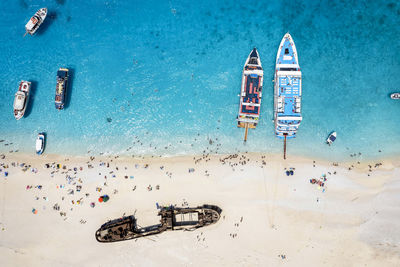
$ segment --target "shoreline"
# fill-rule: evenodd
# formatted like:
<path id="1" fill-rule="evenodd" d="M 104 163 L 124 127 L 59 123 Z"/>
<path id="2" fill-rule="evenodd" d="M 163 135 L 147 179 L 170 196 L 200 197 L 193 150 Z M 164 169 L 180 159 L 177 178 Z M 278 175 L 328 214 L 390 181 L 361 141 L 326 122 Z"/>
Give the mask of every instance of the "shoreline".
<path id="1" fill-rule="evenodd" d="M 382 163 L 382 162 L 391 165 L 395 168 L 400 166 L 400 156 L 393 156 L 383 157 L 379 159 L 364 159 L 355 154 L 354 159 L 342 160 L 342 161 L 322 159 L 317 157 L 313 157 L 289 155 L 285 161 L 282 154 L 255 152 L 212 154 L 211 153 L 203 154 L 168 155 L 130 155 L 132 156 L 117 154 L 109 154 L 105 153 L 81 155 L 61 154 L 47 154 L 45 153 L 39 156 L 33 153 L 18 152 L 14 153 L 4 152 L 0 152 L 0 156 L 5 156 L 5 158 L 18 158 L 29 159 L 34 161 L 47 159 L 51 160 L 55 159 L 62 160 L 71 158 L 76 160 L 85 159 L 89 159 L 92 157 L 103 160 L 103 161 L 112 159 L 122 161 L 161 161 L 159 160 L 170 161 L 177 160 L 179 161 L 191 159 L 212 159 L 225 158 L 231 156 L 238 156 L 242 155 L 247 156 L 255 160 L 262 157 L 274 161 L 281 161 L 282 163 L 301 162 L 306 164 L 316 162 L 323 165 L 331 165 L 335 163 L 343 165 L 351 164 L 355 166 L 359 165 L 364 167 L 368 165 Z"/>
<path id="2" fill-rule="evenodd" d="M 70 139 L 65 140 L 61 143 L 52 143 L 56 141 L 50 138 L 46 141 L 48 148 L 45 149 L 45 154 L 63 155 L 71 157 L 96 155 L 94 156 L 110 155 L 130 158 L 133 153 L 135 157 L 166 157 L 197 156 L 204 154 L 223 155 L 241 153 L 263 154 L 272 156 L 283 155 L 282 147 L 280 142 L 275 142 L 262 144 L 258 144 L 258 146 L 266 149 L 257 149 L 256 143 L 252 143 L 249 147 L 239 143 L 233 147 L 229 144 L 238 141 L 230 140 L 222 142 L 220 138 L 200 135 L 202 136 L 176 138 L 167 142 L 158 140 L 154 141 L 149 141 L 144 137 L 133 136 L 131 141 L 126 144 L 109 142 L 107 147 L 102 147 L 96 140 L 84 139 L 83 145 L 76 142 L 76 140 Z M 400 158 L 399 150 L 387 149 L 381 150 L 375 143 L 373 152 L 371 149 L 353 149 L 349 147 L 343 147 L 343 144 L 330 146 L 320 142 L 316 144 L 311 142 L 306 148 L 300 144 L 289 145 L 287 157 L 304 158 L 310 158 L 316 160 L 343 162 L 350 162 L 356 159 L 364 162 L 368 162 Z M 4 139 L 0 140 L 0 153 L 11 153 L 34 154 L 34 138 L 29 142 L 18 140 L 11 141 Z M 112 137 L 115 140 L 119 137 Z"/>

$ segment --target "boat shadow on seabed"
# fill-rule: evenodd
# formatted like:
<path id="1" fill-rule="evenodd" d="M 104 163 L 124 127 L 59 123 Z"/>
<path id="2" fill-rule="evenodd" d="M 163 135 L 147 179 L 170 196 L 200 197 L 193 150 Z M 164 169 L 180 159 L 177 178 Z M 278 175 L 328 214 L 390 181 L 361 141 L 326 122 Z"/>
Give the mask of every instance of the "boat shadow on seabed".
<path id="1" fill-rule="evenodd" d="M 52 11 L 48 13 L 46 18 L 43 22 L 41 26 L 39 28 L 36 33 L 36 35 L 41 36 L 39 35 L 44 35 L 49 27 L 52 25 L 55 20 L 57 20 L 58 16 L 58 14 L 54 11 Z"/>
<path id="2" fill-rule="evenodd" d="M 69 71 L 68 77 L 68 81 L 66 91 L 65 101 L 64 105 L 64 109 L 66 109 L 69 107 L 71 100 L 72 92 L 74 77 L 75 69 L 70 67 L 67 67 Z"/>
<path id="3" fill-rule="evenodd" d="M 24 117 L 29 117 L 32 111 L 34 103 L 34 100 L 38 83 L 37 81 L 31 81 L 30 80 L 31 84 L 29 95 L 29 98 L 25 112 Z"/>

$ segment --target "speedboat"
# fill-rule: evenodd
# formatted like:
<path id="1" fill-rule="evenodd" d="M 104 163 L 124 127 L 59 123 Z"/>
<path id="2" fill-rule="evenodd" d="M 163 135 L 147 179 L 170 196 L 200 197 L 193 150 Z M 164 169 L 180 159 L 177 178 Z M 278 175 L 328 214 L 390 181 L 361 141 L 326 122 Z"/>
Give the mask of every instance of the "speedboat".
<path id="1" fill-rule="evenodd" d="M 37 155 L 41 155 L 43 153 L 45 145 L 45 137 L 44 133 L 39 133 L 36 139 L 36 153 Z"/>
<path id="2" fill-rule="evenodd" d="M 14 115 L 16 119 L 17 120 L 21 119 L 24 115 L 29 99 L 29 94 L 30 90 L 31 82 L 25 81 L 21 81 L 17 93 L 15 94 L 14 105 L 13 104 L 14 111 Z"/>
<path id="3" fill-rule="evenodd" d="M 254 48 L 249 55 L 245 63 L 243 70 L 241 90 L 239 110 L 237 120 L 237 126 L 241 128 L 245 128 L 245 142 L 247 138 L 247 129 L 251 128 L 255 129 L 259 121 L 261 100 L 262 99 L 263 71 L 260 58 L 258 52 L 256 48 Z"/>
<path id="4" fill-rule="evenodd" d="M 25 36 L 28 32 L 30 35 L 34 35 L 37 30 L 43 22 L 45 19 L 47 15 L 47 8 L 41 8 L 34 14 L 25 26 L 26 31 Z"/>
<path id="5" fill-rule="evenodd" d="M 60 110 L 64 108 L 65 100 L 66 96 L 66 92 L 68 84 L 68 75 L 69 69 L 65 68 L 60 68 L 57 73 L 57 82 L 55 100 L 55 107 Z"/>
<path id="6" fill-rule="evenodd" d="M 326 141 L 327 144 L 330 145 L 336 140 L 337 133 L 336 132 L 332 132 L 328 137 Z"/>
<path id="7" fill-rule="evenodd" d="M 394 93 L 390 95 L 391 99 L 400 99 L 400 93 Z"/>

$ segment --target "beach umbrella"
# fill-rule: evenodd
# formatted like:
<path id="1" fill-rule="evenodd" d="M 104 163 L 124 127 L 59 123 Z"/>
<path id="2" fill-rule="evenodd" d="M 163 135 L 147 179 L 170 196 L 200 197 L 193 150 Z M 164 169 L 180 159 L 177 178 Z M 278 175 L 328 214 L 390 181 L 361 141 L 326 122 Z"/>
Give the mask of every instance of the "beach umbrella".
<path id="1" fill-rule="evenodd" d="M 98 200 L 99 202 L 103 202 L 103 197 L 101 196 Z"/>
<path id="2" fill-rule="evenodd" d="M 104 195 L 103 197 L 103 201 L 106 202 L 109 200 L 109 196 L 108 195 Z"/>

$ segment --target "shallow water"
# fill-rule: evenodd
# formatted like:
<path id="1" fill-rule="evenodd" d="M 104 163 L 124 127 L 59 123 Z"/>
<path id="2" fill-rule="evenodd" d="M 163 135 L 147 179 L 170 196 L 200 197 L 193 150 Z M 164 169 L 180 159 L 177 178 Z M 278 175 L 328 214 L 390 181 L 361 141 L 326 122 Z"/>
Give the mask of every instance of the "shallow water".
<path id="1" fill-rule="evenodd" d="M 0 139 L 7 140 L 0 144 L 0 150 L 34 151 L 34 142 L 37 132 L 47 132 L 47 153 L 85 154 L 88 150 L 92 153 L 175 155 L 209 152 L 230 153 L 240 151 L 281 153 L 284 144 L 274 136 L 273 113 L 273 78 L 275 59 L 280 40 L 286 32 L 290 32 L 296 45 L 303 74 L 303 120 L 296 139 L 288 141 L 288 153 L 328 159 L 349 159 L 349 154 L 361 152 L 363 158 L 376 158 L 400 155 L 400 102 L 389 99 L 390 92 L 400 91 L 400 27 L 400 3 L 383 1 L 264 1 L 257 1 L 250 5 L 245 1 L 37 1 L 0 1 L 0 8 L 7 8 L 9 15 L 0 20 L 0 99 Z M 255 45 L 259 51 L 264 69 L 264 83 L 260 122 L 256 130 L 250 130 L 247 143 L 243 145 L 244 130 L 236 127 L 242 67 L 247 56 Z M 21 79 L 33 81 L 33 92 L 26 117 L 17 122 L 13 117 L 12 108 L 14 95 Z M 72 82 L 68 92 L 69 102 L 63 112 L 54 108 L 56 72 L 60 66 L 72 69 Z M 36 10 L 44 6 L 48 7 L 49 15 L 35 36 L 23 36 L 25 23 Z M 338 139 L 331 148 L 323 143 L 332 130 L 338 131 Z M 11 141 L 13 145 L 3 146 Z"/>

